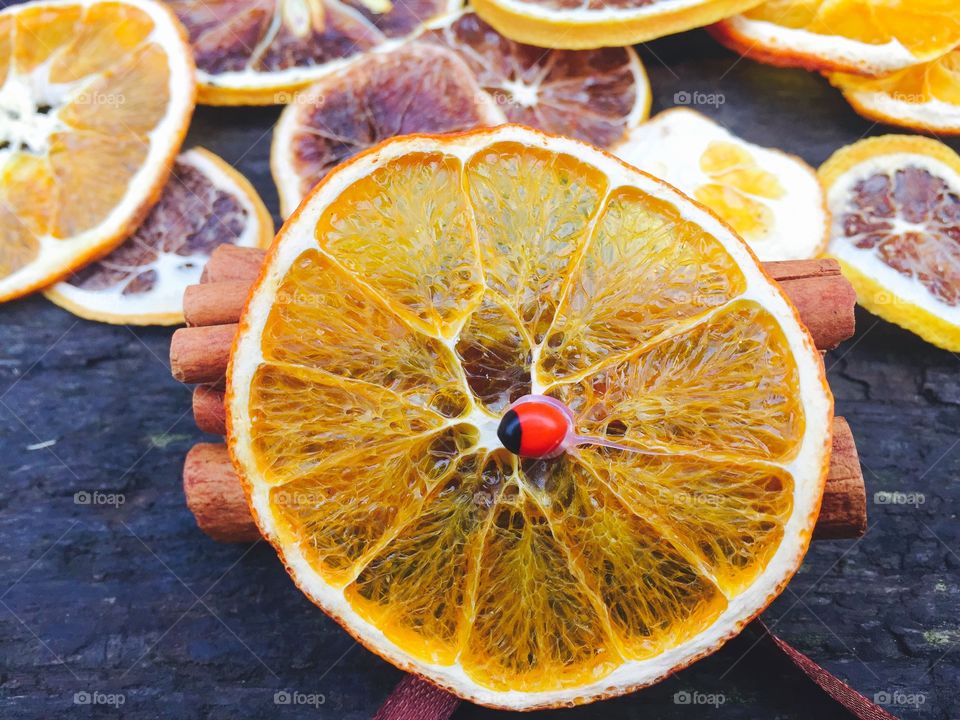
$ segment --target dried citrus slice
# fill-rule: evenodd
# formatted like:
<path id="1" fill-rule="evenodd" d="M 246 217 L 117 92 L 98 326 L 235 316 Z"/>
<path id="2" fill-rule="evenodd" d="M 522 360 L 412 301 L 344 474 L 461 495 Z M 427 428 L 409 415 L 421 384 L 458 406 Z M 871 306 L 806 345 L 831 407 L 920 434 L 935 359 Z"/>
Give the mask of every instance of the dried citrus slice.
<path id="1" fill-rule="evenodd" d="M 757 0 L 476 0 L 470 3 L 478 14 L 504 35 L 516 41 L 543 47 L 567 49 L 585 49 L 631 45 L 709 24 L 743 11 L 757 4 Z"/>
<path id="2" fill-rule="evenodd" d="M 415 42 L 388 53 L 371 54 L 334 73 L 298 95 L 297 102 L 284 109 L 274 135 L 271 164 L 284 216 L 288 215 L 315 184 L 339 162 L 380 141 L 400 134 L 448 132 L 513 121 L 606 147 L 622 139 L 625 132 L 648 117 L 651 94 L 644 68 L 631 47 L 586 51 L 547 51 L 507 40 L 472 13 L 460 13 L 434 25 Z"/>
<path id="3" fill-rule="evenodd" d="M 759 61 L 776 65 L 838 71 L 869 75 L 881 75 L 935 59 L 960 44 L 960 6 L 953 0 L 887 0 L 881 3 L 870 0 L 769 0 L 741 14 L 722 21 L 711 28 L 712 34 L 721 42 L 735 51 Z"/>
<path id="4" fill-rule="evenodd" d="M 960 134 L 960 50 L 955 50 L 927 63 L 916 65 L 886 76 L 873 78 L 843 73 L 832 73 L 828 76 L 831 83 L 843 92 L 844 96 L 859 114 L 869 119 L 893 125 L 943 134 Z"/>
<path id="5" fill-rule="evenodd" d="M 188 30 L 196 59 L 200 87 L 199 102 L 212 105 L 285 104 L 295 99 L 296 91 L 340 68 L 366 51 L 386 49 L 419 32 L 425 23 L 461 8 L 460 0 L 271 0 L 167 0 Z"/>
<path id="6" fill-rule="evenodd" d="M 35 2 L 13 6 L 0 13 L 0 301 L 18 297 L 54 281 L 121 242 L 138 225 L 160 193 L 188 125 L 195 94 L 193 65 L 182 29 L 168 9 L 150 0 L 89 1 L 85 2 Z"/>
<path id="7" fill-rule="evenodd" d="M 103 258 L 76 271 L 66 279 L 46 289 L 44 293 L 51 301 L 83 318 L 119 324 L 177 324 L 183 322 L 182 301 L 185 287 L 199 282 L 201 271 L 213 249 L 223 243 L 252 247 L 266 247 L 273 238 L 273 221 L 259 196 L 247 179 L 219 157 L 201 148 L 194 148 L 179 155 L 160 199 L 141 226 L 119 247 Z"/>
<path id="8" fill-rule="evenodd" d="M 616 155 L 635 166 L 671 183 L 718 214 L 746 241 L 761 260 L 789 260 L 815 257 L 825 248 L 829 229 L 824 195 L 813 169 L 800 159 L 777 150 L 764 148 L 742 140 L 700 113 L 682 107 L 663 112 L 630 132 L 626 140 L 612 150 Z"/>
<path id="9" fill-rule="evenodd" d="M 960 352 L 960 200 L 960 156 L 944 144 L 928 138 L 892 135 L 866 139 L 838 151 L 818 170 L 833 218 L 828 253 L 839 260 L 845 274 L 857 291 L 858 302 L 876 315 L 910 330 L 939 347 Z"/>
<path id="10" fill-rule="evenodd" d="M 820 357 L 789 303 L 737 237 L 719 220 L 675 189 L 588 145 L 517 125 L 444 136 L 406 136 L 386 142 L 337 167 L 312 191 L 281 230 L 243 315 L 228 374 L 228 440 L 256 521 L 303 591 L 368 647 L 398 665 L 481 704 L 518 709 L 585 702 L 649 684 L 718 647 L 775 597 L 802 560 L 817 515 L 828 459 L 832 405 Z M 513 401 L 532 392 L 566 404 L 579 432 L 619 442 L 619 449 L 587 445 L 549 459 L 520 458 L 499 441 Z"/>

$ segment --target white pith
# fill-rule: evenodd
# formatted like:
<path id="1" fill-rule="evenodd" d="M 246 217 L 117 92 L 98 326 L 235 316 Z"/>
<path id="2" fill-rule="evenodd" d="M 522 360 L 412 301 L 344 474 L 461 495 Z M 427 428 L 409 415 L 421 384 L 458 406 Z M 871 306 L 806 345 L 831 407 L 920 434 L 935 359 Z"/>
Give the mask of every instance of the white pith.
<path id="1" fill-rule="evenodd" d="M 209 253 L 203 252 L 188 255 L 159 251 L 157 259 L 150 263 L 128 268 L 137 272 L 156 270 L 158 277 L 153 287 L 148 291 L 124 295 L 123 291 L 129 279 L 107 289 L 91 290 L 78 287 L 63 280 L 44 291 L 50 295 L 59 296 L 66 304 L 85 308 L 95 313 L 109 314 L 115 320 L 127 317 L 134 319 L 144 316 L 159 315 L 182 315 L 183 295 L 186 286 L 198 283 L 204 266 L 209 259 Z M 197 169 L 213 187 L 229 195 L 239 203 L 246 212 L 246 222 L 239 237 L 229 239 L 232 244 L 242 247 L 256 247 L 260 245 L 262 230 L 258 209 L 245 191 L 204 150 L 192 149 L 178 155 L 177 162 Z"/>
<path id="2" fill-rule="evenodd" d="M 586 145 L 569 139 L 550 137 L 514 125 L 455 139 L 415 137 L 392 142 L 329 175 L 325 184 L 311 195 L 282 230 L 261 281 L 249 299 L 228 377 L 230 441 L 234 457 L 251 486 L 251 504 L 265 537 L 277 541 L 268 498 L 269 486 L 257 470 L 247 420 L 250 380 L 263 359 L 259 342 L 277 288 L 292 263 L 304 250 L 319 250 L 313 231 L 323 211 L 348 185 L 390 160 L 406 153 L 441 151 L 465 161 L 477 151 L 500 141 L 513 141 L 558 152 L 568 152 L 606 172 L 610 185 L 608 193 L 622 186 L 635 187 L 675 205 L 685 219 L 694 222 L 718 239 L 741 268 L 748 289 L 736 299 L 756 299 L 780 323 L 795 359 L 806 420 L 804 436 L 797 456 L 782 467 L 794 476 L 793 514 L 785 527 L 783 539 L 772 560 L 747 590 L 730 599 L 726 610 L 704 632 L 658 656 L 646 660 L 626 662 L 605 678 L 573 689 L 539 692 L 497 692 L 474 683 L 458 664 L 444 666 L 426 663 L 411 657 L 352 609 L 342 591 L 329 586 L 312 568 L 296 546 L 283 547 L 284 559 L 300 587 L 317 603 L 337 617 L 368 645 L 396 664 L 422 674 L 474 701 L 494 706 L 517 709 L 576 702 L 612 694 L 653 682 L 720 644 L 769 602 L 797 567 L 806 546 L 813 516 L 820 499 L 822 473 L 827 453 L 832 401 L 824 386 L 822 362 L 807 333 L 800 328 L 795 312 L 735 235 L 725 225 L 672 188 Z M 490 435 L 491 420 L 488 414 L 477 411 L 455 423 L 476 422 L 486 447 L 500 447 L 496 437 Z"/>
<path id="3" fill-rule="evenodd" d="M 960 174 L 950 166 L 932 157 L 912 152 L 902 152 L 877 155 L 857 164 L 838 178 L 827 190 L 827 201 L 833 217 L 829 253 L 875 281 L 887 290 L 890 297 L 877 299 L 881 302 L 912 304 L 954 325 L 960 325 L 960 306 L 951 307 L 937 298 L 917 279 L 904 275 L 881 260 L 875 249 L 858 249 L 845 235 L 842 223 L 844 214 L 849 208 L 854 186 L 859 182 L 879 173 L 892 176 L 895 171 L 909 167 L 918 167 L 943 180 L 954 193 L 960 194 Z M 893 233 L 914 230 L 926 235 L 928 229 L 924 225 L 910 226 L 901 219 L 894 222 Z"/>
<path id="4" fill-rule="evenodd" d="M 894 124 L 945 131 L 960 131 L 960 106 L 936 98 L 932 98 L 921 103 L 904 101 L 884 92 L 852 89 L 843 89 L 846 96 L 875 118 Z"/>
<path id="5" fill-rule="evenodd" d="M 302 129 L 299 106 L 311 107 L 315 104 L 317 95 L 322 96 L 327 86 L 341 87 L 351 81 L 351 67 L 346 67 L 298 94 L 292 103 L 283 109 L 274 131 L 271 153 L 271 167 L 280 200 L 281 217 L 288 217 L 296 208 L 304 196 L 301 189 L 301 178 L 293 152 L 293 139 L 296 133 Z M 649 108 L 651 97 L 650 84 L 640 58 L 632 47 L 625 47 L 635 91 L 635 101 L 626 119 L 625 134 L 642 123 Z M 480 109 L 488 125 L 498 125 L 507 122 L 507 118 L 495 98 L 477 84 L 474 77 L 474 86 Z M 529 84 L 516 80 L 502 83 L 500 88 L 520 104 L 535 106 L 541 83 Z M 424 31 L 441 29 L 451 24 L 470 11 L 465 10 L 450 14 L 425 26 Z M 394 51 L 398 45 L 384 51 L 378 49 L 377 53 Z M 362 59 L 351 60 L 351 66 Z M 468 74 L 473 78 L 473 73 L 467 68 Z"/>
<path id="6" fill-rule="evenodd" d="M 683 108 L 676 108 L 664 112 L 630 132 L 624 142 L 613 148 L 614 154 L 638 168 L 670 183 L 691 196 L 701 187 L 716 180 L 701 169 L 701 159 L 709 144 L 716 141 L 732 143 L 746 150 L 756 161 L 758 168 L 772 174 L 779 182 L 784 192 L 783 196 L 775 199 L 744 194 L 754 201 L 770 208 L 774 216 L 774 225 L 761 237 L 745 239 L 761 261 L 804 259 L 812 257 L 821 251 L 826 238 L 828 223 L 823 191 L 812 169 L 800 160 L 779 151 L 767 149 L 740 139 L 715 122 L 697 112 Z"/>
<path id="7" fill-rule="evenodd" d="M 150 147 L 143 162 L 131 179 L 122 199 L 99 225 L 71 238 L 59 239 L 49 235 L 39 237 L 39 255 L 25 266 L 0 280 L 0 295 L 11 294 L 36 282 L 37 278 L 60 273 L 71 265 L 75 258 L 96 250 L 107 239 L 116 238 L 141 209 L 148 195 L 166 171 L 167 160 L 179 142 L 193 105 L 194 90 L 192 57 L 169 10 L 152 0 L 124 0 L 125 4 L 146 12 L 155 26 L 140 46 L 153 42 L 165 51 L 170 78 L 167 113 L 146 136 Z M 0 140 L 26 140 L 32 152 L 44 152 L 51 132 L 71 129 L 58 116 L 61 110 L 101 76 L 91 75 L 70 83 L 53 84 L 48 81 L 50 65 L 58 53 L 53 53 L 49 59 L 24 77 L 11 61 L 7 79 L 0 88 Z M 16 15 L 22 9 L 77 7 L 87 8 L 99 4 L 111 4 L 102 0 L 47 0 L 7 8 L 2 14 Z M 31 116 L 26 122 L 12 122 L 4 110 L 14 109 Z M 16 149 L 0 150 L 0 169 L 4 166 Z M 41 104 L 53 106 L 49 113 L 42 115 L 35 110 Z"/>
<path id="8" fill-rule="evenodd" d="M 711 0 L 659 0 L 635 7 L 618 8 L 614 7 L 588 8 L 586 0 L 580 8 L 546 8 L 533 1 L 529 2 L 521 0 L 497 0 L 497 5 L 516 13 L 538 18 L 573 24 L 637 20 L 645 18 L 653 18 L 686 10 L 711 5 Z"/>
<path id="9" fill-rule="evenodd" d="M 884 44 L 871 44 L 837 35 L 826 35 L 814 33 L 801 28 L 791 28 L 766 21 L 749 19 L 741 14 L 723 21 L 724 25 L 742 40 L 754 43 L 762 49 L 776 50 L 786 55 L 801 55 L 813 58 L 821 58 L 851 68 L 858 68 L 868 74 L 882 74 L 897 71 L 921 61 L 898 40 L 893 39 Z"/>

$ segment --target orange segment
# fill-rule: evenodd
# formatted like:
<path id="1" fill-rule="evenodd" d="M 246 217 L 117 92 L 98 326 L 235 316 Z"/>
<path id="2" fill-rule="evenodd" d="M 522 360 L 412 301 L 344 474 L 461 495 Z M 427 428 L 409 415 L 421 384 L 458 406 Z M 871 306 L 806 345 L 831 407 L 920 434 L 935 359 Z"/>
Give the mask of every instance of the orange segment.
<path id="1" fill-rule="evenodd" d="M 675 206 L 633 188 L 616 190 L 610 198 L 581 262 L 570 275 L 570 284 L 545 343 L 536 372 L 544 384 L 585 371 L 605 357 L 630 350 L 683 320 L 693 318 L 731 299 L 744 290 L 744 278 L 722 244 L 699 227 L 684 220 Z M 697 293 L 689 293 L 690 286 L 697 286 Z"/>
<path id="2" fill-rule="evenodd" d="M 0 277 L 5 277 L 27 266 L 40 254 L 40 244 L 36 237 L 17 216 L 11 208 L 9 201 L 6 197 L 0 195 L 0 243 L 2 247 L 0 254 Z"/>
<path id="3" fill-rule="evenodd" d="M 640 447 L 719 453 L 740 457 L 788 462 L 796 453 L 804 428 L 804 413 L 795 399 L 799 378 L 785 338 L 777 322 L 764 308 L 750 301 L 739 301 L 693 326 L 621 360 L 614 360 L 575 384 L 557 386 L 553 393 L 573 410 L 577 417 L 577 431 L 585 435 L 614 436 Z"/>
<path id="4" fill-rule="evenodd" d="M 52 195 L 54 183 L 50 165 L 45 158 L 28 153 L 18 152 L 10 155 L 0 173 L 0 184 L 4 189 L 4 196 L 9 208 L 25 231 L 36 238 L 48 233 L 53 203 Z"/>
<path id="5" fill-rule="evenodd" d="M 477 591 L 471 630 L 460 659 L 465 671 L 478 682 L 495 690 L 531 692 L 549 689 L 575 687 L 608 675 L 622 660 L 612 642 L 592 598 L 579 577 L 572 572 L 568 552 L 553 534 L 547 519 L 537 505 L 514 488 L 508 488 L 494 510 L 494 519 L 478 562 Z"/>
<path id="6" fill-rule="evenodd" d="M 377 556 L 373 557 L 346 592 L 347 597 L 367 620 L 383 628 L 388 638 L 409 648 L 414 655 L 427 662 L 449 664 L 455 660 L 469 629 L 468 606 L 477 572 L 477 559 L 493 516 L 493 508 L 504 481 L 503 469 L 492 458 L 472 455 L 461 458 L 455 477 L 425 502 L 418 517 L 402 529 Z"/>
<path id="7" fill-rule="evenodd" d="M 695 456 L 639 454 L 615 450 L 583 448 L 579 458 L 613 494 L 665 536 L 679 543 L 679 549 L 699 567 L 705 567 L 722 592 L 732 596 L 750 584 L 767 565 L 782 539 L 785 525 L 793 508 L 793 481 L 789 473 L 774 467 L 710 461 Z M 681 598 L 688 593 L 673 591 Z"/>
<path id="8" fill-rule="evenodd" d="M 265 356 L 270 361 L 308 366 L 342 377 L 389 389 L 409 401 L 445 415 L 455 416 L 463 412 L 468 402 L 462 385 L 459 366 L 442 343 L 412 330 L 341 269 L 315 249 L 304 252 L 284 279 L 275 305 L 267 322 Z M 438 378 L 447 378 L 439 386 Z"/>
<path id="9" fill-rule="evenodd" d="M 49 159 L 54 181 L 57 208 L 51 224 L 51 234 L 58 238 L 69 238 L 89 230 L 103 223 L 126 194 L 131 180 L 142 165 L 149 150 L 148 141 L 136 136 L 111 137 L 92 132 L 78 131 L 53 134 L 50 141 Z M 112 168 L 111 174 L 104 174 L 102 170 L 104 166 Z"/>
<path id="10" fill-rule="evenodd" d="M 257 440 L 252 448 L 263 473 L 276 483 L 302 475 L 341 453 L 353 457 L 361 452 L 370 453 L 377 447 L 396 444 L 437 431 L 443 424 L 443 418 L 430 411 L 409 404 L 390 391 L 354 381 L 337 379 L 322 372 L 302 367 L 264 364 L 257 372 L 249 405 Z M 296 421 L 302 431 L 292 438 L 287 432 L 288 423 Z M 305 405 L 311 407 L 311 418 L 303 417 L 302 409 Z"/>
<path id="11" fill-rule="evenodd" d="M 351 581 L 362 565 L 407 522 L 418 515 L 424 500 L 451 471 L 457 455 L 464 448 L 456 443 L 456 430 L 452 429 L 426 436 L 366 449 L 362 456 L 351 455 L 341 460 L 303 469 L 305 475 L 270 490 L 271 503 L 284 541 L 296 543 L 312 566 L 334 585 L 344 585 Z M 393 479 L 391 483 L 382 482 L 385 473 Z"/>
<path id="12" fill-rule="evenodd" d="M 83 21 L 72 36 L 72 41 L 61 50 L 53 61 L 49 72 L 51 81 L 58 83 L 72 82 L 104 71 L 129 56 L 132 51 L 143 42 L 155 27 L 154 21 L 141 9 L 119 2 L 101 2 L 93 5 L 84 12 Z M 62 41 L 68 39 L 66 33 L 61 33 L 58 39 Z"/>
<path id="13" fill-rule="evenodd" d="M 516 143 L 491 146 L 475 156 L 467 166 L 465 175 L 470 201 L 473 206 L 487 286 L 507 301 L 535 343 L 539 343 L 552 320 L 568 267 L 576 259 L 588 236 L 588 226 L 606 190 L 606 180 L 600 173 L 571 157 L 524 147 Z"/>
<path id="14" fill-rule="evenodd" d="M 163 117 L 170 99 L 169 91 L 170 73 L 165 53 L 160 46 L 150 43 L 140 47 L 127 58 L 121 61 L 84 88 L 79 97 L 64 107 L 60 114 L 62 120 L 75 128 L 112 136 L 129 135 L 143 135 L 150 132 Z"/>
<path id="15" fill-rule="evenodd" d="M 8 20 L 12 26 L 15 22 L 13 53 L 14 66 L 19 73 L 28 73 L 47 60 L 52 54 L 73 40 L 78 30 L 77 23 L 81 16 L 81 8 L 77 6 L 63 8 L 29 7 L 15 17 Z"/>
<path id="16" fill-rule="evenodd" d="M 533 346 L 519 319 L 504 301 L 488 292 L 479 308 L 472 313 L 469 320 L 460 333 L 456 347 L 456 351 L 471 391 L 493 413 L 503 412 L 512 401 L 531 392 L 530 369 Z"/>
<path id="17" fill-rule="evenodd" d="M 543 504 L 553 530 L 565 546 L 578 549 L 572 560 L 584 583 L 602 602 L 617 645 L 628 660 L 652 657 L 702 631 L 726 608 L 727 602 L 721 592 L 663 536 L 657 525 L 661 519 L 647 511 L 649 507 L 622 500 L 595 477 L 592 471 L 578 461 L 550 463 L 529 463 L 527 475 L 533 485 L 543 487 Z"/>
<path id="18" fill-rule="evenodd" d="M 316 227 L 316 235 L 321 247 L 411 322 L 429 333 L 448 336 L 457 330 L 482 293 L 483 274 L 477 256 L 473 225 L 464 194 L 460 188 L 460 162 L 455 158 L 436 153 L 394 161 L 344 191 L 335 207 L 321 217 Z"/>

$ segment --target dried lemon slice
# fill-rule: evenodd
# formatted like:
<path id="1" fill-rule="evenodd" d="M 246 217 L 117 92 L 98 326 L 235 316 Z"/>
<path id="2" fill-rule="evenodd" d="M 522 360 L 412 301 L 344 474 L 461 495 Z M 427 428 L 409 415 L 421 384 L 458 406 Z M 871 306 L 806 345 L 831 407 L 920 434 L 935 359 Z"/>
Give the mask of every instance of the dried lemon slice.
<path id="1" fill-rule="evenodd" d="M 952 0 L 890 0 L 880 3 L 869 0 L 771 0 L 741 14 L 724 20 L 711 28 L 712 33 L 723 44 L 744 55 L 769 64 L 872 75 L 881 75 L 935 59 L 960 44 L 960 6 Z"/>
<path id="2" fill-rule="evenodd" d="M 243 315 L 227 378 L 228 442 L 258 525 L 303 591 L 368 647 L 398 665 L 480 704 L 517 709 L 580 703 L 646 686 L 718 647 L 775 597 L 802 560 L 817 514 L 828 460 L 832 403 L 819 355 L 794 310 L 739 239 L 719 220 L 673 188 L 583 143 L 510 125 L 447 136 L 407 136 L 388 141 L 339 166 L 314 189 L 282 228 Z M 501 445 L 497 426 L 510 403 L 533 392 L 567 404 L 579 433 L 616 439 L 621 448 L 581 447 L 548 460 L 521 459 Z"/>
<path id="3" fill-rule="evenodd" d="M 930 62 L 911 67 L 883 77 L 873 78 L 843 73 L 832 73 L 828 75 L 830 82 L 841 90 L 847 100 L 859 114 L 871 120 L 904 127 L 943 134 L 960 134 L 960 50 L 954 50 Z"/>
<path id="4" fill-rule="evenodd" d="M 49 284 L 115 246 L 136 228 L 160 193 L 189 123 L 195 92 L 193 63 L 182 29 L 168 9 L 152 0 L 93 1 L 81 2 L 35 2 L 13 6 L 0 13 L 0 301 L 17 297 Z"/>
<path id="5" fill-rule="evenodd" d="M 122 245 L 100 260 L 75 271 L 69 278 L 46 289 L 44 293 L 51 301 L 81 317 L 104 322 L 141 325 L 154 324 L 177 324 L 183 322 L 182 300 L 185 287 L 199 282 L 202 269 L 213 249 L 224 243 L 250 247 L 265 247 L 273 239 L 273 221 L 259 196 L 246 178 L 217 156 L 201 148 L 194 148 L 179 155 L 163 194 L 144 222 Z"/>
<path id="6" fill-rule="evenodd" d="M 957 241 L 957 229 L 960 224 L 960 156 L 944 144 L 928 138 L 892 135 L 866 139 L 837 151 L 819 170 L 833 218 L 828 253 L 840 260 L 844 273 L 857 291 L 858 302 L 876 315 L 910 330 L 938 347 L 960 351 L 960 245 Z"/>
<path id="7" fill-rule="evenodd" d="M 333 73 L 298 95 L 297 102 L 284 109 L 276 129 L 271 152 L 271 167 L 280 198 L 282 215 L 287 216 L 314 185 L 339 162 L 384 139 L 405 133 L 454 131 L 507 122 L 517 122 L 607 147 L 619 141 L 648 115 L 651 95 L 645 70 L 631 47 L 584 51 L 547 50 L 523 45 L 505 38 L 472 13 L 460 13 L 433 25 L 414 42 L 387 53 L 372 53 Z"/>
<path id="8" fill-rule="evenodd" d="M 631 131 L 623 143 L 612 148 L 615 154 L 635 166 L 671 183 L 712 210 L 731 225 L 761 259 L 766 261 L 812 258 L 819 254 L 826 245 L 829 227 L 824 195 L 813 169 L 800 159 L 774 149 L 763 148 L 743 140 L 703 115 L 684 108 L 676 108 L 662 113 Z"/>

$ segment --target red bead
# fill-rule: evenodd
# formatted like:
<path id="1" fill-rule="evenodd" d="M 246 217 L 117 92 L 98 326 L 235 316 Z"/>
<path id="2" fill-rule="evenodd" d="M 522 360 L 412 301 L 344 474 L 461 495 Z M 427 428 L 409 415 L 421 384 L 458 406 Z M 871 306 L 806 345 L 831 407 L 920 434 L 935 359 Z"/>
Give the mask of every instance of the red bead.
<path id="1" fill-rule="evenodd" d="M 545 402 L 530 401 L 517 404 L 512 409 L 519 419 L 520 431 L 520 444 L 519 453 L 522 457 L 539 458 L 548 457 L 558 449 L 566 437 L 569 426 L 569 419 L 560 408 Z"/>

